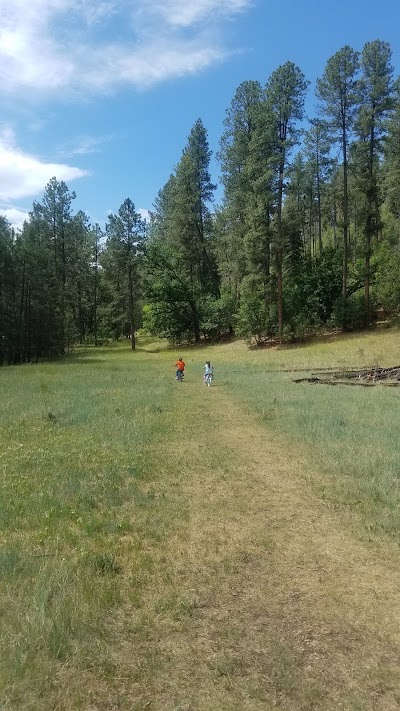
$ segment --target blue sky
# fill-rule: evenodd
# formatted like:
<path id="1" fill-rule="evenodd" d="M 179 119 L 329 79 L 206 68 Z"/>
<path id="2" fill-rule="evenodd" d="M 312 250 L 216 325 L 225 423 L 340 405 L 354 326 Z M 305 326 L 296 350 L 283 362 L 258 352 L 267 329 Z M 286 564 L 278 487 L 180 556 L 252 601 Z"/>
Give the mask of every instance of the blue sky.
<path id="1" fill-rule="evenodd" d="M 273 70 L 289 59 L 298 64 L 311 83 L 306 106 L 308 114 L 313 115 L 315 79 L 322 75 L 327 59 L 346 43 L 360 51 L 365 42 L 379 38 L 391 43 L 396 76 L 400 71 L 400 0 L 303 0 L 286 0 L 285 4 L 261 0 L 62 0 L 0 0 L 0 94 L 2 109 L 0 120 L 0 211 L 17 227 L 31 208 L 34 199 L 40 199 L 47 181 L 54 175 L 78 193 L 73 208 L 86 211 L 92 222 L 104 223 L 110 211 L 115 212 L 126 197 L 133 199 L 137 209 L 148 210 L 179 159 L 193 123 L 200 116 L 208 131 L 211 150 L 217 152 L 225 113 L 240 82 L 254 78 L 264 84 Z M 218 182 L 218 165 L 212 160 L 213 182 Z"/>

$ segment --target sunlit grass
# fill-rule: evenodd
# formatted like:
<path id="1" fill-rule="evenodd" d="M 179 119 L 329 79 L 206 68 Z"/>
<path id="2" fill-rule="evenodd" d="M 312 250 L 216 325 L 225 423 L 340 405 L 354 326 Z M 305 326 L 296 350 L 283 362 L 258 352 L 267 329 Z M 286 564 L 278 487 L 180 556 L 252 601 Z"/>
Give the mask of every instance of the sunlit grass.
<path id="1" fill-rule="evenodd" d="M 148 485 L 160 475 L 160 463 L 152 453 L 152 446 L 167 433 L 172 421 L 166 415 L 172 405 L 171 392 L 175 384 L 171 378 L 163 378 L 148 356 L 130 353 L 126 348 L 86 351 L 61 362 L 2 370 L 2 407 L 0 417 L 0 593 L 2 605 L 0 648 L 1 686 L 12 709 L 39 709 L 38 695 L 60 660 L 73 659 L 81 673 L 103 663 L 106 614 L 120 602 L 121 576 L 126 573 L 126 540 L 138 571 L 131 591 L 140 604 L 142 576 L 146 569 L 149 552 L 145 551 L 174 525 L 176 503 Z"/>
<path id="2" fill-rule="evenodd" d="M 358 367 L 379 365 L 383 367 L 400 363 L 399 343 L 400 335 L 398 329 L 381 329 L 374 331 L 348 334 L 334 333 L 317 340 L 300 344 L 276 346 L 261 348 L 250 348 L 242 341 L 237 341 L 227 344 L 213 346 L 211 350 L 214 360 L 218 359 L 223 363 L 236 364 L 244 367 L 248 366 L 263 367 L 269 370 L 288 370 L 305 369 Z"/>
<path id="3" fill-rule="evenodd" d="M 131 696 L 124 698 L 117 664 L 109 649 L 129 635 L 135 640 L 139 656 L 133 680 L 143 690 L 168 657 L 159 639 L 161 624 L 189 628 L 195 602 L 183 584 L 185 572 L 179 568 L 179 550 L 186 542 L 191 505 L 190 482 L 198 482 L 200 498 L 203 474 L 216 472 L 226 487 L 234 486 L 236 459 L 226 444 L 214 439 L 211 446 L 204 446 L 203 433 L 218 429 L 212 419 L 220 394 L 230 395 L 248 414 L 249 428 L 254 420 L 300 463 L 304 476 L 332 507 L 351 512 L 359 529 L 400 538 L 400 504 L 398 432 L 400 393 L 397 389 L 294 384 L 295 371 L 399 364 L 397 329 L 350 336 L 337 335 L 320 342 L 293 347 L 250 350 L 242 341 L 221 345 L 169 349 L 167 343 L 141 338 L 138 351 L 132 354 L 128 343 L 102 349 L 86 348 L 59 362 L 0 369 L 2 405 L 0 412 L 0 699 L 6 711 L 44 711 L 57 707 L 65 710 L 94 708 L 113 692 L 122 709 L 131 709 Z M 215 569 L 209 571 L 208 585 L 214 585 L 213 575 L 228 579 L 235 574 L 235 557 L 216 555 Z M 211 667 L 216 676 L 228 677 L 240 662 L 223 657 Z M 201 384 L 204 360 L 211 359 L 215 369 L 215 380 L 210 390 Z M 211 495 L 203 511 L 218 522 L 223 500 Z M 187 363 L 186 383 L 175 383 L 173 365 L 180 354 Z M 253 688 L 254 710 L 266 702 L 259 686 Z M 282 660 L 281 686 L 292 684 Z M 239 696 L 230 705 L 218 708 L 242 708 Z M 252 451 L 245 455 L 251 465 Z"/>
<path id="4" fill-rule="evenodd" d="M 226 378 L 232 391 L 254 411 L 258 412 L 265 423 L 289 449 L 304 459 L 316 473 L 322 475 L 318 480 L 320 489 L 328 500 L 358 513 L 367 529 L 382 529 L 396 538 L 400 538 L 400 451 L 398 445 L 398 426 L 400 415 L 400 390 L 378 385 L 373 388 L 294 384 L 295 373 L 274 371 L 327 368 L 359 368 L 376 364 L 383 366 L 398 365 L 400 361 L 398 330 L 336 338 L 332 343 L 317 343 L 295 349 L 255 352 L 247 355 L 248 368 L 233 366 L 237 361 L 234 347 L 235 360 L 226 367 Z"/>
<path id="5" fill-rule="evenodd" d="M 376 366 L 387 367 L 400 364 L 400 333 L 398 329 L 379 329 L 374 331 L 350 334 L 332 334 L 323 339 L 301 345 L 251 349 L 241 340 L 227 344 L 204 346 L 186 349 L 187 382 L 200 382 L 204 359 L 211 359 L 215 368 L 215 386 L 228 389 L 253 412 L 257 413 L 268 429 L 274 432 L 284 446 L 305 460 L 318 476 L 315 480 L 316 484 L 327 500 L 356 513 L 367 530 L 381 530 L 396 538 L 400 538 L 400 450 L 398 446 L 398 424 L 400 417 L 400 389 L 391 389 L 379 384 L 372 388 L 299 384 L 293 382 L 300 372 L 305 375 L 319 369 L 353 369 Z M 166 363 L 171 357 L 171 352 L 163 351 L 162 358 Z"/>

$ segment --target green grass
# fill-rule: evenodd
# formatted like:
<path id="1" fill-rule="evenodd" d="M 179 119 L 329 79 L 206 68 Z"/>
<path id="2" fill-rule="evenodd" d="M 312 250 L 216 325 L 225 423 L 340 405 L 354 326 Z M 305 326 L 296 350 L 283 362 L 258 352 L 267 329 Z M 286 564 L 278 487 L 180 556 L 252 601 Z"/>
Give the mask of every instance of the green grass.
<path id="1" fill-rule="evenodd" d="M 205 466 L 209 472 L 218 471 L 228 483 L 235 469 L 227 445 L 215 443 L 210 451 L 185 450 L 187 435 L 201 434 L 209 415 L 206 400 L 227 393 L 266 429 L 302 466 L 305 478 L 330 505 L 351 514 L 359 530 L 400 540 L 400 451 L 398 445 L 400 390 L 378 387 L 371 389 L 294 384 L 292 370 L 398 364 L 399 332 L 392 330 L 359 336 L 341 337 L 298 347 L 249 351 L 242 342 L 210 347 L 180 349 L 187 364 L 186 384 L 175 383 L 173 366 L 178 352 L 167 350 L 165 344 L 141 340 L 139 350 L 133 355 L 126 344 L 113 348 L 79 350 L 73 355 L 57 362 L 1 369 L 0 457 L 0 707 L 6 711 L 36 711 L 109 708 L 132 709 L 125 682 L 119 678 L 119 664 L 109 651 L 128 636 L 135 640 L 139 661 L 128 685 L 151 689 L 153 674 L 167 664 L 168 654 L 159 640 L 163 624 L 190 625 L 195 602 L 182 584 L 170 557 L 187 535 L 191 503 L 185 475 L 195 466 Z M 226 655 L 213 661 L 213 674 L 228 679 L 238 673 L 238 661 Z M 293 680 L 282 661 L 276 680 L 277 693 L 292 694 L 291 686 L 302 687 L 301 675 Z M 201 386 L 202 366 L 207 354 L 215 366 L 215 386 L 208 391 Z M 215 575 L 235 575 L 235 557 L 226 556 L 215 566 Z M 256 708 L 267 708 L 264 693 L 257 683 L 249 692 Z M 185 458 L 180 469 L 167 449 L 181 444 Z M 277 658 L 290 658 L 290 648 L 276 645 Z M 218 708 L 242 708 L 240 701 L 226 700 Z M 218 518 L 217 503 L 210 499 L 210 514 Z M 317 698 L 320 690 L 311 686 L 308 693 Z M 138 700 L 135 709 L 147 708 L 146 701 Z M 271 539 L 267 554 L 275 549 Z"/>
<path id="2" fill-rule="evenodd" d="M 356 514 L 366 531 L 383 531 L 400 542 L 400 449 L 398 445 L 398 424 L 400 420 L 400 389 L 392 389 L 381 385 L 371 388 L 302 384 L 293 384 L 294 379 L 321 368 L 359 368 L 378 365 L 383 367 L 400 364 L 400 332 L 396 329 L 384 329 L 367 333 L 329 336 L 324 340 L 298 346 L 249 350 L 243 342 L 209 348 L 208 353 L 216 367 L 216 383 L 230 391 L 264 422 L 268 429 L 273 431 L 285 447 L 306 462 L 305 471 L 310 467 L 322 476 L 314 480 L 319 492 L 334 506 L 343 507 Z M 189 363 L 200 380 L 203 351 L 198 358 L 196 350 L 189 350 Z"/>
<path id="3" fill-rule="evenodd" d="M 220 375 L 232 392 L 273 431 L 282 443 L 292 452 L 310 466 L 321 475 L 315 482 L 319 491 L 333 505 L 346 508 L 360 517 L 360 522 L 368 532 L 381 530 L 400 542 L 400 450 L 398 446 L 398 425 L 400 418 L 400 389 L 392 389 L 380 384 L 373 388 L 302 384 L 294 384 L 294 379 L 321 368 L 359 368 L 376 365 L 387 366 L 400 364 L 399 344 L 400 336 L 398 330 L 385 330 L 369 334 L 337 336 L 327 341 L 309 345 L 244 353 L 242 344 L 232 344 L 231 349 L 225 349 Z M 214 358 L 218 361 L 218 346 Z"/>
<path id="4" fill-rule="evenodd" d="M 148 483 L 156 480 L 162 468 L 151 449 L 172 427 L 173 390 L 175 383 L 152 367 L 151 357 L 111 348 L 101 351 L 89 350 L 53 364 L 2 369 L 2 408 L 0 418 L 0 567 L 1 625 L 0 654 L 2 697 L 8 699 L 4 708 L 41 708 L 38 698 L 53 676 L 59 660 L 73 659 L 78 669 L 87 670 L 104 663 L 105 614 L 121 603 L 119 576 L 130 576 L 131 596 L 140 604 L 141 590 L 152 560 L 151 548 L 174 526 L 176 502 Z M 125 538 L 135 559 L 129 562 L 129 571 L 123 568 Z"/>

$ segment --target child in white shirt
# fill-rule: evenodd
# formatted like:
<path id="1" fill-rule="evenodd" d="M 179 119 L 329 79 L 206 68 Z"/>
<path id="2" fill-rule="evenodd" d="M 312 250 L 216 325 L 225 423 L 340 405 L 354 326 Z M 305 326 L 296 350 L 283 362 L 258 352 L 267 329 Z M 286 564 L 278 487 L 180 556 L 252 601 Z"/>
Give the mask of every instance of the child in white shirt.
<path id="1" fill-rule="evenodd" d="M 211 382 L 213 378 L 213 368 L 211 365 L 210 361 L 206 361 L 205 365 L 204 366 L 204 376 L 203 380 L 205 385 L 211 386 Z"/>

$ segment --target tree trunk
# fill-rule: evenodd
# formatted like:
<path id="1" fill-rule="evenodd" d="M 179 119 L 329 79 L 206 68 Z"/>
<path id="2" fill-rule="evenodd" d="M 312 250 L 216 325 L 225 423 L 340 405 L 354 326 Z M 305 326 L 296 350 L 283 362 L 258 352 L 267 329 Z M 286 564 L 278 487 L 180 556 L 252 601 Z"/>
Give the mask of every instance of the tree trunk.
<path id="1" fill-rule="evenodd" d="M 319 254 L 321 255 L 323 250 L 322 239 L 322 217 L 321 198 L 320 177 L 319 156 L 317 152 L 317 199 L 318 221 L 318 240 Z"/>
<path id="2" fill-rule="evenodd" d="M 277 283 L 278 305 L 278 318 L 279 338 L 279 342 L 282 343 L 283 333 L 283 270 L 282 266 L 283 254 L 283 250 L 279 247 L 277 251 Z"/>
<path id="3" fill-rule="evenodd" d="M 276 254 L 277 282 L 278 315 L 278 320 L 279 342 L 282 343 L 283 333 L 283 321 L 284 317 L 283 308 L 283 236 L 282 213 L 283 189 L 284 162 L 285 156 L 284 149 L 282 146 L 281 151 L 281 157 L 279 169 L 278 198 L 277 219 L 278 217 L 278 242 Z"/>
<path id="4" fill-rule="evenodd" d="M 264 285 L 265 295 L 264 295 L 266 306 L 268 306 L 271 297 L 270 290 L 270 283 L 271 279 L 270 270 L 271 255 L 270 252 L 271 248 L 270 231 L 270 209 L 267 205 L 266 228 L 265 257 L 264 266 Z"/>
<path id="5" fill-rule="evenodd" d="M 336 249 L 338 245 L 337 236 L 337 231 L 336 224 L 337 220 L 336 219 L 337 217 L 336 200 L 334 197 L 333 208 L 333 228 L 334 242 L 334 246 Z"/>
<path id="6" fill-rule="evenodd" d="M 129 265 L 128 279 L 129 297 L 129 317 L 131 336 L 131 347 L 134 351 L 136 346 L 135 334 L 134 311 L 134 291 L 133 284 L 132 267 L 133 266 Z"/>
<path id="7" fill-rule="evenodd" d="M 200 326 L 198 316 L 196 312 L 194 315 L 193 313 L 193 327 L 195 338 L 195 342 L 198 343 L 200 342 L 201 338 Z"/>
<path id="8" fill-rule="evenodd" d="M 356 267 L 357 257 L 357 247 L 358 243 L 357 236 L 357 203 L 355 203 L 354 212 L 354 264 Z"/>
<path id="9" fill-rule="evenodd" d="M 375 136 L 374 127 L 372 124 L 370 135 L 369 155 L 368 188 L 368 202 L 365 241 L 365 278 L 364 282 L 365 304 L 365 325 L 368 329 L 370 325 L 370 269 L 371 247 L 372 223 L 372 218 L 374 198 L 376 197 L 375 192 L 373 170 L 374 152 Z"/>
<path id="10" fill-rule="evenodd" d="M 348 252 L 348 174 L 347 151 L 347 139 L 345 126 L 343 126 L 342 140 L 343 158 L 343 188 L 344 192 L 343 197 L 343 255 L 342 278 L 343 319 L 343 323 L 342 324 L 343 330 L 346 330 L 347 324 L 347 316 L 346 312 L 347 308 L 347 274 Z"/>
<path id="11" fill-rule="evenodd" d="M 97 285 L 98 279 L 98 237 L 97 228 L 96 226 L 95 247 L 95 264 L 94 287 L 94 315 L 93 313 L 94 321 L 94 341 L 95 347 L 98 345 L 97 340 L 97 289 L 98 283 Z"/>

